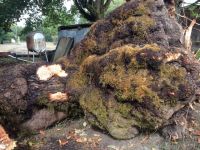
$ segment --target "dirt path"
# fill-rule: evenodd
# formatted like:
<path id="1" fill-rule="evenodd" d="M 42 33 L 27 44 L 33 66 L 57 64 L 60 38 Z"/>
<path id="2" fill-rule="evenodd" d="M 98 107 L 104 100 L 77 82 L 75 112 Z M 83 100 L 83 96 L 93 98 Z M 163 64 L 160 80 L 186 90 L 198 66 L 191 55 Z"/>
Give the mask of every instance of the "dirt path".
<path id="1" fill-rule="evenodd" d="M 106 133 L 94 129 L 86 123 L 87 122 L 84 119 L 72 121 L 66 120 L 63 122 L 50 129 L 44 130 L 37 135 L 21 141 L 19 144 L 21 149 L 28 149 L 32 150 L 36 149 L 41 150 L 95 150 L 188 150 L 192 149 L 199 150 L 200 148 L 200 144 L 197 143 L 195 138 L 191 137 L 192 138 L 186 138 L 182 140 L 174 142 L 169 141 L 164 139 L 157 133 L 151 134 L 152 135 L 143 134 L 129 140 L 116 140 L 112 138 Z"/>

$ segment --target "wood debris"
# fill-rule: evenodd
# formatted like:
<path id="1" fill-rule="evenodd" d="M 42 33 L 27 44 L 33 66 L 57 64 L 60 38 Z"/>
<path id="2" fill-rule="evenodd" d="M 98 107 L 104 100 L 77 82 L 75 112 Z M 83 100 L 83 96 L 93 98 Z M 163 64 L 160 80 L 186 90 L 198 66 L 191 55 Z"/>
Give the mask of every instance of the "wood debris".
<path id="1" fill-rule="evenodd" d="M 192 20 L 191 24 L 189 26 L 185 31 L 184 38 L 184 43 L 183 43 L 185 48 L 188 50 L 191 50 L 192 43 L 191 40 L 191 35 L 193 27 L 196 23 L 196 22 L 195 18 L 194 20 Z"/>
<path id="2" fill-rule="evenodd" d="M 87 144 L 93 147 L 97 147 L 101 141 L 102 140 L 100 136 L 101 135 L 94 134 L 93 136 L 89 136 L 83 131 L 85 130 L 76 129 L 74 130 L 69 132 L 67 137 L 68 141 L 70 139 L 76 141 L 78 143 Z"/>
<path id="3" fill-rule="evenodd" d="M 16 142 L 9 138 L 8 134 L 6 132 L 2 126 L 0 124 L 0 150 L 13 150 L 16 146 Z"/>
<path id="4" fill-rule="evenodd" d="M 64 139 L 59 139 L 58 141 L 60 146 L 64 146 L 64 145 L 68 144 L 68 141 Z"/>
<path id="5" fill-rule="evenodd" d="M 69 100 L 68 99 L 68 95 L 66 93 L 58 92 L 56 93 L 51 94 L 53 93 L 49 93 L 49 100 L 52 102 L 56 101 L 57 102 L 61 102 Z"/>
<path id="6" fill-rule="evenodd" d="M 166 57 L 164 61 L 167 63 L 168 62 L 170 62 L 178 59 L 181 55 L 180 53 L 174 53 L 168 52 L 170 53 L 166 53 L 165 56 Z"/>

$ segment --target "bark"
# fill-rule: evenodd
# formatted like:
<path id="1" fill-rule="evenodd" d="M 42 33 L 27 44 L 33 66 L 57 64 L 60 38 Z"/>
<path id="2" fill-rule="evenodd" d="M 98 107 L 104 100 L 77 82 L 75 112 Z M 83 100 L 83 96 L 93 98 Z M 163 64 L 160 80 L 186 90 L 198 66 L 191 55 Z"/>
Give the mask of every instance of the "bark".
<path id="1" fill-rule="evenodd" d="M 68 99 L 66 91 L 65 92 L 66 77 L 59 77 L 58 75 L 54 75 L 46 80 L 40 80 L 36 73 L 38 68 L 45 64 L 35 64 L 31 65 L 20 65 L 12 66 L 2 69 L 1 70 L 0 81 L 1 83 L 0 88 L 1 92 L 0 99 L 0 124 L 4 125 L 8 130 L 15 132 L 19 130 L 38 130 L 42 128 L 45 128 L 60 120 L 67 117 L 69 113 L 70 107 L 68 104 L 71 103 Z M 46 113 L 41 112 L 44 108 Z M 75 101 L 73 105 L 76 105 Z"/>
<path id="2" fill-rule="evenodd" d="M 88 20 L 93 22 L 98 20 L 104 18 L 104 16 L 112 0 L 100 0 L 90 1 L 86 1 L 74 0 L 74 2 L 76 6 L 82 15 Z"/>

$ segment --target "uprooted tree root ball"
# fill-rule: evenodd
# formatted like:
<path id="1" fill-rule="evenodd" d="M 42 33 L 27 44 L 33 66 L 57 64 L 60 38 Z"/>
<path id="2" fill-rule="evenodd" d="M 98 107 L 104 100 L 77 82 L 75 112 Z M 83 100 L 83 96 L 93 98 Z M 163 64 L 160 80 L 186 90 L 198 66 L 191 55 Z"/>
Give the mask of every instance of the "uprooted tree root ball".
<path id="1" fill-rule="evenodd" d="M 8 123 L 23 132 L 27 130 L 37 131 L 50 125 L 68 116 L 78 116 L 84 112 L 85 116 L 92 125 L 106 131 L 113 137 L 117 139 L 128 139 L 134 137 L 143 131 L 162 131 L 163 135 L 173 137 L 177 135 L 179 139 L 183 134 L 186 128 L 193 126 L 192 121 L 192 110 L 189 106 L 192 102 L 198 100 L 199 96 L 199 74 L 200 66 L 191 52 L 184 49 L 180 40 L 182 33 L 182 29 L 175 19 L 168 16 L 166 7 L 162 0 L 135 0 L 126 3 L 112 12 L 106 19 L 96 22 L 92 27 L 86 38 L 75 47 L 69 57 L 60 59 L 57 63 L 59 63 L 63 66 L 58 69 L 66 75 L 64 76 L 59 76 L 54 73 L 41 80 L 37 77 L 36 72 L 38 68 L 42 64 L 26 65 L 19 65 L 9 71 L 1 70 L 0 79 L 1 84 L 0 107 L 0 122 L 5 128 Z M 43 68 L 52 68 L 45 65 Z M 9 128 L 7 130 L 14 130 Z"/>
<path id="2" fill-rule="evenodd" d="M 194 100 L 195 90 L 196 89 L 194 85 L 195 80 L 191 78 L 191 75 L 187 73 L 187 68 L 183 66 L 186 65 L 184 61 L 187 57 L 182 53 L 180 49 L 175 51 L 167 51 L 154 44 L 149 46 L 149 44 L 142 47 L 132 45 L 128 45 L 116 48 L 101 56 L 93 55 L 86 58 L 82 63 L 80 67 L 80 71 L 76 73 L 82 75 L 80 79 L 85 79 L 84 84 L 79 84 L 79 87 L 73 85 L 67 88 L 74 90 L 79 89 L 80 93 L 79 100 L 82 107 L 91 124 L 109 132 L 114 137 L 118 139 L 124 139 L 131 138 L 137 135 L 140 130 L 149 130 L 151 131 L 159 129 L 163 125 L 171 118 L 174 113 L 193 100 Z M 74 82 L 80 82 L 77 78 L 73 78 Z"/>
<path id="3" fill-rule="evenodd" d="M 182 29 L 175 19 L 168 16 L 167 11 L 162 0 L 153 1 L 153 0 L 145 1 L 133 1 L 125 4 L 114 11 L 105 19 L 100 21 L 93 25 L 88 35 L 73 51 L 69 59 L 71 62 L 80 65 L 79 69 L 73 76 L 69 77 L 69 82 L 67 82 L 67 88 L 77 95 L 81 105 L 89 122 L 93 125 L 109 132 L 110 135 L 118 139 L 128 139 L 134 137 L 143 130 L 151 131 L 160 130 L 165 132 L 164 136 L 174 136 L 166 134 L 166 129 L 171 129 L 168 127 L 176 122 L 177 118 L 173 120 L 175 114 L 189 103 L 198 99 L 199 64 L 194 58 L 192 53 L 185 50 L 180 41 Z M 189 128 L 190 125 L 183 121 L 189 119 L 186 115 L 179 115 L 183 116 L 182 123 L 183 128 Z M 178 134 L 180 139 L 183 131 L 174 131 L 174 134 Z M 63 58 L 63 63 L 66 61 Z"/>

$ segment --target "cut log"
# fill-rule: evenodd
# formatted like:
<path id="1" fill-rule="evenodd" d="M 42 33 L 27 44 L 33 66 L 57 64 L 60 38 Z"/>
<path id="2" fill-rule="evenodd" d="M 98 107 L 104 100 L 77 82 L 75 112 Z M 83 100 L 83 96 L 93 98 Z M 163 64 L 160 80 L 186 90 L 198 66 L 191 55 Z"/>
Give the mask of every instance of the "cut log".
<path id="1" fill-rule="evenodd" d="M 60 65 L 48 65 L 48 66 L 40 64 L 35 64 L 31 65 L 18 65 L 14 67 L 12 66 L 5 68 L 1 70 L 0 81 L 1 82 L 0 89 L 2 94 L 0 96 L 0 112 L 1 114 L 0 119 L 0 123 L 10 130 L 16 132 L 14 131 L 25 128 L 20 125 L 26 123 L 26 128 L 31 130 L 40 129 L 38 126 L 40 124 L 41 127 L 47 127 L 56 122 L 57 121 L 61 120 L 67 116 L 69 109 L 68 105 L 70 102 L 68 98 L 67 94 L 65 90 L 66 79 L 67 75 L 65 71 L 62 70 Z M 50 115 L 53 110 L 54 115 L 63 113 L 60 118 L 53 115 L 48 116 L 51 121 L 47 121 L 44 123 L 45 117 L 43 121 L 43 119 L 36 119 L 39 118 L 34 115 L 42 117 L 40 109 L 45 109 L 50 109 Z M 41 71 L 41 68 L 49 68 L 41 78 L 41 72 L 38 72 L 38 67 Z M 16 125 L 12 128 L 9 127 L 8 124 L 13 124 Z M 48 76 L 48 78 L 45 77 Z"/>
<path id="2" fill-rule="evenodd" d="M 0 124 L 0 150 L 13 150 L 16 146 L 16 141 L 13 140 L 9 138 L 8 134 L 6 132 L 2 126 Z"/>

